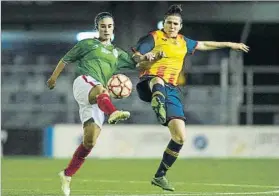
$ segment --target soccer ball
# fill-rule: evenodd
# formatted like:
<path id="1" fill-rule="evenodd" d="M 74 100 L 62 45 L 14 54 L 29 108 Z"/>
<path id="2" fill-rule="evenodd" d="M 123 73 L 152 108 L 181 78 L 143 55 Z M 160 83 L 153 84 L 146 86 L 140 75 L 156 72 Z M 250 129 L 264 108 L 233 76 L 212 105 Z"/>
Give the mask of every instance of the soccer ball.
<path id="1" fill-rule="evenodd" d="M 117 75 L 113 75 L 109 80 L 107 85 L 108 89 L 109 92 L 112 97 L 118 99 L 126 98 L 127 97 L 131 94 L 132 90 L 132 83 L 130 79 L 125 75 L 121 74 L 115 74 Z"/>

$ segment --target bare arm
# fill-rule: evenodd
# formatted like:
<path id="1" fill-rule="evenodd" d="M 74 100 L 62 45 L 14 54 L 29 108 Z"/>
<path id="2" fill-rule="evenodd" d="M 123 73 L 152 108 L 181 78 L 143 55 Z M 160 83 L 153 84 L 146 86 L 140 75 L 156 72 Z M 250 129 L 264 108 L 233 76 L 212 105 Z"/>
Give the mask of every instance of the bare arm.
<path id="1" fill-rule="evenodd" d="M 196 47 L 197 50 L 205 51 L 208 50 L 213 50 L 225 48 L 230 48 L 234 50 L 241 50 L 245 52 L 247 52 L 249 51 L 249 47 L 242 43 L 227 42 L 223 42 L 207 41 L 198 41 L 198 43 Z"/>
<path id="2" fill-rule="evenodd" d="M 151 52 L 155 45 L 154 37 L 150 34 L 148 34 L 148 35 L 141 38 L 140 39 L 136 47 L 132 49 L 134 53 L 133 57 L 134 61 L 138 63 L 137 66 L 138 67 L 144 67 L 147 65 L 149 65 L 155 61 L 156 61 L 164 57 L 165 57 L 165 55 L 163 51 L 157 52 L 158 53 Z"/>
<path id="3" fill-rule="evenodd" d="M 138 52 L 134 53 L 132 57 L 136 63 L 140 63 L 147 60 L 146 57 Z"/>
<path id="4" fill-rule="evenodd" d="M 136 67 L 141 68 L 147 67 L 148 66 L 155 61 L 159 60 L 164 57 L 166 57 L 165 53 L 162 51 L 160 52 L 159 52 L 155 54 L 151 52 L 149 52 L 143 55 L 138 52 L 136 52 L 133 56 L 134 61 L 138 63 Z"/>
<path id="5" fill-rule="evenodd" d="M 67 63 L 65 63 L 61 60 L 60 60 L 55 69 L 53 72 L 51 77 L 55 78 L 56 80 L 58 78 L 60 74 L 63 70 L 66 64 Z"/>
<path id="6" fill-rule="evenodd" d="M 63 70 L 66 64 L 61 60 L 60 60 L 55 69 L 50 77 L 47 82 L 47 86 L 51 89 L 53 89 L 55 87 L 57 78 L 58 78 L 60 74 Z"/>
<path id="7" fill-rule="evenodd" d="M 86 39 L 81 41 L 80 41 L 69 51 L 65 54 L 63 58 L 61 58 L 61 59 L 57 65 L 51 76 L 47 82 L 48 87 L 51 89 L 52 89 L 55 87 L 56 81 L 59 76 L 63 70 L 66 64 L 75 62 L 79 59 L 81 59 L 88 51 L 89 45 L 90 40 Z"/>

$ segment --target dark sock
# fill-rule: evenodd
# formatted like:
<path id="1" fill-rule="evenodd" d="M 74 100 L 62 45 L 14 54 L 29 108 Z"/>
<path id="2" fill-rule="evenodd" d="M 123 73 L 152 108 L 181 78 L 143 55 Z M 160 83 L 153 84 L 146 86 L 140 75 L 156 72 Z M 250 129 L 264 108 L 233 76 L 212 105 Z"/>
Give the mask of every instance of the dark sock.
<path id="1" fill-rule="evenodd" d="M 176 160 L 183 145 L 177 143 L 172 140 L 171 140 L 168 145 L 163 155 L 163 158 L 155 175 L 155 177 L 161 177 L 165 175 L 166 175 L 167 170 L 171 167 Z"/>
<path id="2" fill-rule="evenodd" d="M 156 96 L 157 97 L 159 98 L 162 103 L 165 103 L 165 99 L 166 93 L 165 86 L 158 83 L 154 85 L 153 84 L 152 93 L 152 97 Z"/>
<path id="3" fill-rule="evenodd" d="M 87 149 L 81 144 L 76 150 L 68 166 L 64 171 L 64 172 L 66 176 L 70 176 L 74 175 L 77 171 L 82 165 L 84 163 L 85 159 L 91 151 L 92 147 L 91 149 Z"/>

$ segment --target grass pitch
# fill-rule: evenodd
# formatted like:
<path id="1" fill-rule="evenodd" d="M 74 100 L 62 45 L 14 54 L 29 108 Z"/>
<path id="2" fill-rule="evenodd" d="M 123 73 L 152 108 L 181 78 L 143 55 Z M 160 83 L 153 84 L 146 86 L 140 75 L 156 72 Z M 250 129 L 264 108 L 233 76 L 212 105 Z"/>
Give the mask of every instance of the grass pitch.
<path id="1" fill-rule="evenodd" d="M 88 159 L 83 166 L 73 178 L 71 186 L 72 196 L 119 196 L 123 195 L 144 196 L 157 196 L 161 195 L 178 196 L 190 196 L 199 195 L 203 196 L 218 195 L 279 195 L 279 159 L 179 159 L 174 165 L 168 173 L 168 180 L 176 187 L 176 192 L 166 192 L 157 187 L 151 186 L 150 181 L 156 170 L 160 160 L 150 159 L 143 160 L 111 159 L 102 160 L 96 159 Z M 60 180 L 57 174 L 67 165 L 69 160 L 61 159 L 61 160 L 38 158 L 20 158 L 6 157 L 2 159 L 1 183 L 2 196 L 63 196 L 60 190 Z"/>

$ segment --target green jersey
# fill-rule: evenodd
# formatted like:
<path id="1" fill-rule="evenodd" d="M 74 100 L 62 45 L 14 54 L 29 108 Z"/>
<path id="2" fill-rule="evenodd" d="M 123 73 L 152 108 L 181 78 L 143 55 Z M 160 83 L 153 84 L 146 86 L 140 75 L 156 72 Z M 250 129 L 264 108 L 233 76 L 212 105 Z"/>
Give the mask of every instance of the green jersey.
<path id="1" fill-rule="evenodd" d="M 133 60 L 131 56 L 127 53 L 119 48 L 118 48 L 111 44 L 107 45 L 102 44 L 98 39 L 86 39 L 78 42 L 61 60 L 65 63 L 76 63 L 76 70 L 77 74 L 82 75 L 88 75 L 92 77 L 98 81 L 106 87 L 108 81 L 114 73 L 118 71 L 122 68 L 127 68 L 134 69 L 136 64 Z"/>

